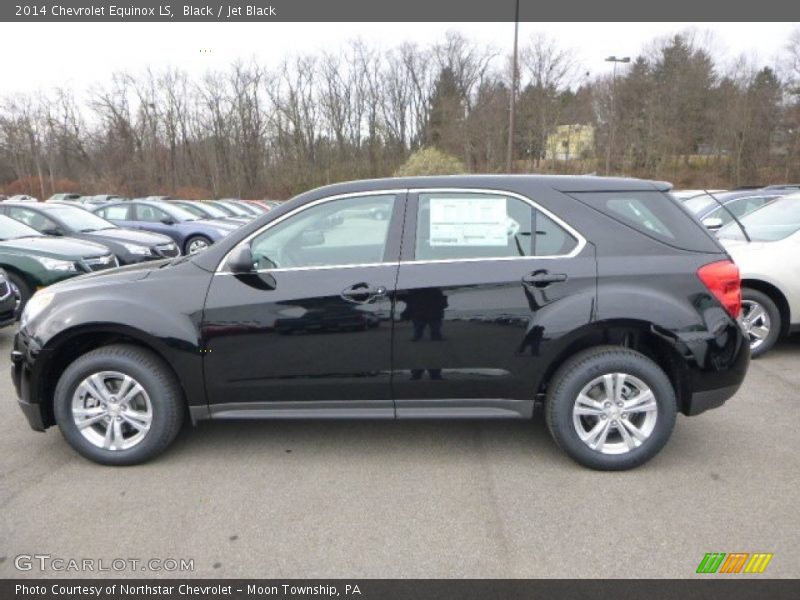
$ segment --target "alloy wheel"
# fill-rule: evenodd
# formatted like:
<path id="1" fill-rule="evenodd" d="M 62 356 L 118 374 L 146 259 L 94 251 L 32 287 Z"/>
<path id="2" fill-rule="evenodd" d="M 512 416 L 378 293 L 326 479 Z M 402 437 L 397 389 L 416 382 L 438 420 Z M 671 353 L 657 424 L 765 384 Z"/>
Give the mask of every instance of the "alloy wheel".
<path id="1" fill-rule="evenodd" d="M 115 371 L 101 371 L 86 377 L 77 387 L 73 395 L 71 407 L 73 420 L 79 431 L 90 443 L 97 447 L 113 451 L 126 450 L 135 446 L 144 440 L 152 423 L 153 413 L 150 398 L 141 384 L 128 375 Z"/>
<path id="2" fill-rule="evenodd" d="M 636 449 L 646 442 L 654 431 L 658 414 L 658 407 L 654 393 L 643 381 L 629 374 L 617 372 L 605 374 L 595 378 L 582 388 L 573 405 L 573 426 L 580 439 L 591 449 L 604 454 L 623 454 Z"/>
<path id="3" fill-rule="evenodd" d="M 15 299 L 15 306 L 14 310 L 17 315 L 19 314 L 22 300 L 22 295 L 19 287 L 12 282 L 8 280 L 8 284 L 10 287 Z"/>
<path id="4" fill-rule="evenodd" d="M 751 351 L 755 350 L 763 344 L 769 335 L 771 330 L 771 320 L 767 311 L 761 304 L 752 300 L 742 300 L 742 321 L 750 340 L 750 347 Z"/>
<path id="5" fill-rule="evenodd" d="M 194 254 L 202 250 L 206 249 L 209 245 L 207 241 L 203 239 L 195 239 L 189 244 L 188 249 L 188 254 Z"/>

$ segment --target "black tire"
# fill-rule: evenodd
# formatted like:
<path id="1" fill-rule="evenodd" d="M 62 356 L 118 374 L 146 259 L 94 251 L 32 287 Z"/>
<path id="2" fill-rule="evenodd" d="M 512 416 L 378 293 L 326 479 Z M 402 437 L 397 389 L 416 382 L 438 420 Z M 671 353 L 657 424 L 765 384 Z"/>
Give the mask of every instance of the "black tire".
<path id="1" fill-rule="evenodd" d="M 29 282 L 16 272 L 12 271 L 7 271 L 7 275 L 10 283 L 18 290 L 19 296 L 18 304 L 15 310 L 15 318 L 19 319 L 25 306 L 33 294 L 33 289 Z"/>
<path id="2" fill-rule="evenodd" d="M 138 464 L 149 460 L 161 454 L 175 438 L 181 427 L 185 415 L 181 390 L 173 374 L 164 362 L 150 351 L 131 345 L 118 344 L 99 348 L 82 356 L 69 365 L 58 381 L 54 397 L 54 411 L 57 424 L 69 444 L 81 455 L 100 464 L 117 466 Z M 87 377 L 101 371 L 115 371 L 129 376 L 140 383 L 149 397 L 152 409 L 152 419 L 149 430 L 139 443 L 127 449 L 109 450 L 96 446 L 84 437 L 73 420 L 71 404 L 73 395 L 81 382 Z"/>
<path id="3" fill-rule="evenodd" d="M 757 290 L 745 287 L 742 291 L 742 298 L 743 302 L 753 303 L 761 306 L 769 317 L 770 323 L 769 332 L 759 345 L 755 345 L 755 337 L 749 333 L 752 358 L 757 358 L 763 355 L 771 349 L 779 339 L 782 326 L 781 314 L 775 302 L 767 295 Z M 743 317 L 747 316 L 743 310 Z"/>
<path id="4" fill-rule="evenodd" d="M 204 242 L 207 246 L 211 246 L 213 242 L 207 237 L 203 235 L 194 235 L 187 239 L 184 245 L 184 255 L 190 254 L 190 248 L 194 242 Z"/>
<path id="5" fill-rule="evenodd" d="M 545 409 L 546 421 L 551 434 L 558 446 L 577 462 L 589 468 L 600 470 L 625 470 L 640 466 L 652 458 L 663 448 L 670 436 L 676 419 L 677 407 L 675 392 L 669 378 L 657 364 L 642 354 L 629 349 L 613 346 L 600 346 L 581 352 L 568 360 L 558 369 L 548 387 Z M 623 373 L 638 379 L 651 389 L 656 402 L 655 424 L 651 433 L 639 446 L 620 454 L 605 454 L 588 446 L 580 437 L 573 422 L 573 408 L 582 389 L 596 378 L 609 373 Z"/>

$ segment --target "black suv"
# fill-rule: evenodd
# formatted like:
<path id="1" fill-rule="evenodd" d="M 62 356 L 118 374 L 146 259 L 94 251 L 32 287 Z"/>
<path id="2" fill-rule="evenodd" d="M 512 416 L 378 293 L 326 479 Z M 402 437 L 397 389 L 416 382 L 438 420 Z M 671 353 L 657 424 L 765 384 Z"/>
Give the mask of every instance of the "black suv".
<path id="1" fill-rule="evenodd" d="M 186 413 L 192 420 L 246 418 L 531 418 L 537 403 L 543 403 L 547 423 L 556 442 L 575 460 L 594 469 L 625 469 L 640 465 L 656 454 L 669 439 L 678 411 L 690 416 L 721 405 L 738 390 L 749 364 L 748 342 L 739 323 L 740 285 L 738 270 L 715 239 L 683 208 L 667 195 L 667 183 L 587 177 L 461 176 L 375 180 L 339 184 L 307 192 L 267 213 L 195 256 L 127 267 L 58 284 L 37 293 L 25 309 L 12 355 L 14 379 L 23 411 L 35 431 L 57 424 L 70 444 L 83 455 L 102 464 L 139 464 L 161 453 L 176 436 Z"/>

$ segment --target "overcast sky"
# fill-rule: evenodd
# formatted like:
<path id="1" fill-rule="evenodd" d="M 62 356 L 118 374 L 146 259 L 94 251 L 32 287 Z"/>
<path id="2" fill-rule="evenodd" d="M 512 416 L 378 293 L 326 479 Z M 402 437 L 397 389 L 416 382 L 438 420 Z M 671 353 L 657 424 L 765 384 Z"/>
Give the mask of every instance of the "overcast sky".
<path id="1" fill-rule="evenodd" d="M 274 65 L 288 55 L 334 50 L 359 37 L 371 45 L 387 49 L 406 41 L 427 44 L 442 40 L 447 30 L 456 30 L 477 41 L 510 53 L 513 37 L 513 23 L 129 23 L 65 24 L 61 23 L 0 23 L 0 41 L 4 55 L 0 63 L 0 96 L 61 86 L 81 92 L 93 84 L 107 82 L 115 70 L 138 72 L 150 67 L 179 66 L 195 76 L 207 70 L 223 68 L 236 60 L 254 57 L 263 64 Z M 791 31 L 800 25 L 792 23 L 521 23 L 520 29 L 521 44 L 535 32 L 546 31 L 564 48 L 573 48 L 584 70 L 596 75 L 610 68 L 602 59 L 610 54 L 636 56 L 645 44 L 656 38 L 692 28 L 702 35 L 710 34 L 714 51 L 729 58 L 745 54 L 763 64 L 774 64 Z"/>

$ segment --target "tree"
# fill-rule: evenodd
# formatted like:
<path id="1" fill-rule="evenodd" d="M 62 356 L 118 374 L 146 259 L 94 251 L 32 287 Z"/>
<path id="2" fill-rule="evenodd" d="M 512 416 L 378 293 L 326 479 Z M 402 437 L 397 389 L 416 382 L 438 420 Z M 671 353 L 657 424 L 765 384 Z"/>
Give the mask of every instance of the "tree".
<path id="1" fill-rule="evenodd" d="M 466 169 L 465 165 L 455 157 L 447 154 L 435 148 L 423 148 L 411 154 L 408 160 L 395 172 L 395 176 L 451 175 L 465 173 Z"/>

